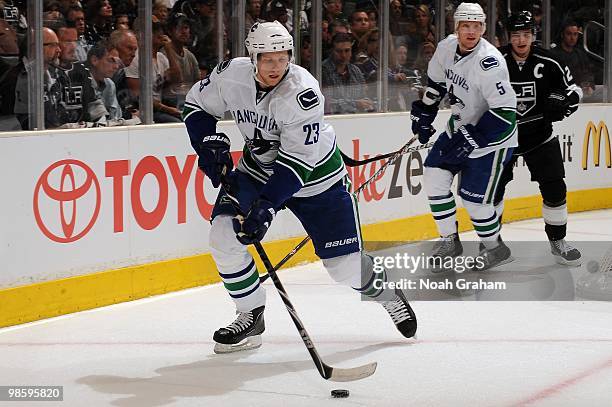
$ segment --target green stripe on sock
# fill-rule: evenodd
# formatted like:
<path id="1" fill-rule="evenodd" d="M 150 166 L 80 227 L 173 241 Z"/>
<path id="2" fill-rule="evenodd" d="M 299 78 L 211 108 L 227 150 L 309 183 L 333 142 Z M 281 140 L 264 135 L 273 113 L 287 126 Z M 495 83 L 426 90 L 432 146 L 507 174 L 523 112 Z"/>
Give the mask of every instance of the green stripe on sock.
<path id="1" fill-rule="evenodd" d="M 440 212 L 452 209 L 456 207 L 455 201 L 454 200 L 452 201 L 447 203 L 441 204 L 431 204 L 430 202 L 430 205 L 432 212 Z"/>
<path id="2" fill-rule="evenodd" d="M 259 278 L 258 272 L 254 272 L 245 280 L 233 283 L 224 283 L 225 288 L 229 291 L 238 291 L 246 288 L 254 284 Z"/>

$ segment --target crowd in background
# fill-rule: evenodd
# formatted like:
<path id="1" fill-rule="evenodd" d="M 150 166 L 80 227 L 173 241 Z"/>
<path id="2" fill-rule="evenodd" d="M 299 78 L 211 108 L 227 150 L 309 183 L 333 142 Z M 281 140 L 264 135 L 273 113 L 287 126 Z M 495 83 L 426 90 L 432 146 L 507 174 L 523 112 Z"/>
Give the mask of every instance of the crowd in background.
<path id="1" fill-rule="evenodd" d="M 388 81 L 389 89 L 386 107 L 392 111 L 406 111 L 427 82 L 427 66 L 439 40 L 435 23 L 436 12 L 444 13 L 445 35 L 454 31 L 453 14 L 459 1 L 447 1 L 444 10 L 435 10 L 435 1 L 389 0 L 389 42 L 385 44 L 379 22 L 379 0 L 323 0 L 322 27 L 312 27 L 311 0 L 246 0 L 244 22 L 246 31 L 256 22 L 279 20 L 291 33 L 300 30 L 299 41 L 295 48 L 301 66 L 313 70 L 311 32 L 320 28 L 322 35 L 321 83 L 326 100 L 326 114 L 371 112 L 380 110 L 378 83 Z M 138 0 L 43 0 L 44 107 L 46 128 L 65 128 L 139 123 L 139 106 L 140 80 L 138 55 Z M 242 43 L 244 36 L 231 32 L 236 23 L 231 0 L 223 0 L 223 10 L 217 10 L 217 0 L 153 0 L 153 51 L 150 58 L 154 75 L 152 83 L 154 118 L 155 123 L 180 122 L 185 95 L 192 84 L 206 76 L 220 60 L 234 57 L 233 40 Z M 28 129 L 28 102 L 32 61 L 27 60 L 27 0 L 0 0 L 0 118 L 0 130 Z M 556 1 L 552 12 L 553 51 L 569 65 L 576 80 L 588 96 L 602 80 L 603 64 L 588 56 L 582 46 L 582 33 L 586 22 L 591 20 L 603 23 L 603 0 L 587 0 L 579 2 Z M 504 45 L 507 41 L 505 22 L 508 16 L 506 1 L 497 1 L 494 45 Z M 542 7 L 537 1 L 512 1 L 512 10 L 531 10 L 541 25 Z M 379 49 L 387 46 L 389 58 L 387 72 L 380 72 Z M 603 32 L 590 46 L 603 54 Z M 294 4 L 298 1 L 299 18 L 293 19 Z M 222 27 L 218 27 L 217 12 L 222 12 Z M 541 27 L 535 35 L 541 41 Z M 486 1 L 481 1 L 486 13 Z"/>

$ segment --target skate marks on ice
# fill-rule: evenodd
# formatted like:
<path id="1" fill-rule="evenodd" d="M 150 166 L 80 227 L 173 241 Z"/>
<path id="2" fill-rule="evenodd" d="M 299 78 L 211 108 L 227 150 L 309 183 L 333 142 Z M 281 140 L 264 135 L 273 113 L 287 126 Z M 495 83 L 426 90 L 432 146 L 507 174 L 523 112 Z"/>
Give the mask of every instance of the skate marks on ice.
<path id="1" fill-rule="evenodd" d="M 259 400 L 265 395 L 268 404 L 275 401 L 279 404 L 288 402 L 289 396 L 292 405 L 300 404 L 300 399 L 308 404 L 322 402 L 329 399 L 329 389 L 331 383 L 321 379 L 305 353 L 303 360 L 281 361 L 283 354 L 275 354 L 273 339 L 269 339 L 261 349 L 218 355 L 213 354 L 202 360 L 184 364 L 165 366 L 155 370 L 156 376 L 146 377 L 129 377 L 113 375 L 92 375 L 79 378 L 76 383 L 88 386 L 94 391 L 111 395 L 120 395 L 110 404 L 118 407 L 167 406 L 191 398 L 202 405 L 206 405 L 206 397 L 213 397 L 210 401 L 219 402 L 219 397 L 226 397 L 228 403 L 241 393 L 246 397 L 250 392 Z M 325 355 L 326 360 L 340 367 L 342 363 L 365 357 L 378 351 L 398 347 L 406 348 L 417 343 L 415 341 L 379 343 Z M 296 379 L 309 384 L 302 393 L 283 391 L 283 381 L 288 380 L 295 384 Z M 265 384 L 268 378 L 274 378 L 274 385 Z M 291 354 L 297 353 L 297 347 L 291 347 Z M 259 385 L 249 385 L 253 381 L 261 381 Z M 313 392 L 313 387 L 321 390 Z M 281 346 L 288 346 L 284 341 Z M 288 379 L 289 374 L 294 378 Z"/>

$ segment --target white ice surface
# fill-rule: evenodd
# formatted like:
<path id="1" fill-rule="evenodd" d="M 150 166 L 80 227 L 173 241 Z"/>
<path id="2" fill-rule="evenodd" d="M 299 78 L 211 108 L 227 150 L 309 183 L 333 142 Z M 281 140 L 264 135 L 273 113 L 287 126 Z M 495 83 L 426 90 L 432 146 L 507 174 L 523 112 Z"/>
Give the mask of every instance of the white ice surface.
<path id="1" fill-rule="evenodd" d="M 273 286 L 266 282 L 267 295 L 265 344 L 256 351 L 223 355 L 213 355 L 212 332 L 233 319 L 233 306 L 221 285 L 198 288 L 0 330 L 0 385 L 64 385 L 64 402 L 4 403 L 0 405 L 71 406 L 316 406 L 325 405 L 348 406 L 608 406 L 612 405 L 612 303 L 587 301 L 545 302 L 414 302 L 419 322 L 418 340 L 401 338 L 380 305 L 360 301 L 352 291 L 334 284 L 318 262 L 283 271 L 279 273 L 297 310 L 326 363 L 344 368 L 377 360 L 379 369 L 372 377 L 353 383 L 331 383 L 320 378 Z M 570 215 L 568 239 L 612 241 L 612 210 Z M 543 240 L 544 236 L 542 219 L 504 225 L 504 240 Z M 350 389 L 349 399 L 331 399 L 330 390 L 338 388 Z M 553 264 L 552 256 L 544 254 L 537 258 L 540 265 Z"/>

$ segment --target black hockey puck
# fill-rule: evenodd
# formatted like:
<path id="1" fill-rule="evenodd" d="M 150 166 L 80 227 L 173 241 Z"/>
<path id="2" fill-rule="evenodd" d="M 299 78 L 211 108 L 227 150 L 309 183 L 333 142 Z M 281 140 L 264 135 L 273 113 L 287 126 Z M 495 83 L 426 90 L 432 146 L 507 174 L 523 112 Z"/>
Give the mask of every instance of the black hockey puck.
<path id="1" fill-rule="evenodd" d="M 336 389 L 331 391 L 331 396 L 334 398 L 345 398 L 349 397 L 349 390 L 343 389 Z"/>

